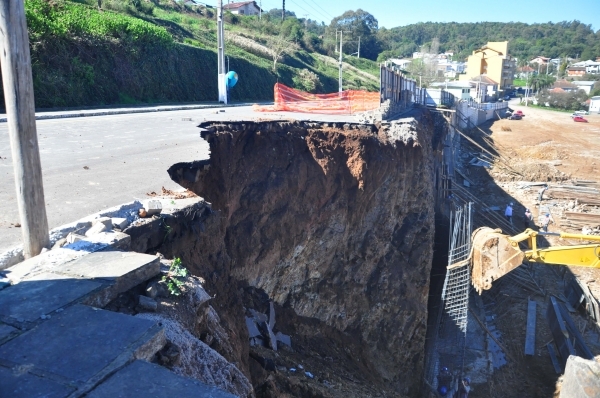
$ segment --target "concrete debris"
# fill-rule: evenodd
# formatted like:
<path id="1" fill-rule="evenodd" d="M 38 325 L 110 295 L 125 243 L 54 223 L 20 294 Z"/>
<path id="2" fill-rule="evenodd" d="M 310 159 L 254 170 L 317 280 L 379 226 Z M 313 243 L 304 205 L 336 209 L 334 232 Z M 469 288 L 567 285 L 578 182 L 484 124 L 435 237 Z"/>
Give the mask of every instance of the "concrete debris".
<path id="1" fill-rule="evenodd" d="M 597 397 L 598 391 L 600 391 L 600 363 L 594 360 L 587 360 L 573 355 L 568 357 L 559 398 L 582 397 L 580 398 L 591 397 Z"/>
<path id="2" fill-rule="evenodd" d="M 277 341 L 282 343 L 283 344 L 288 346 L 291 347 L 291 339 L 289 335 L 282 334 L 281 332 L 277 332 L 276 337 Z"/>
<path id="3" fill-rule="evenodd" d="M 157 310 L 158 304 L 156 301 L 151 298 L 146 296 L 140 295 L 138 298 L 138 303 L 140 307 L 141 308 L 148 311 L 152 311 L 153 312 Z"/>
<path id="4" fill-rule="evenodd" d="M 285 345 L 291 347 L 291 337 L 280 332 L 274 333 L 275 317 L 275 311 L 273 303 L 271 301 L 269 309 L 269 316 L 268 321 L 266 315 L 259 312 L 253 309 L 249 309 L 248 311 L 250 315 L 246 317 L 246 324 L 249 335 L 249 341 L 251 346 L 259 345 L 268 347 L 277 352 L 277 342 L 280 342 Z"/>
<path id="5" fill-rule="evenodd" d="M 250 340 L 251 339 L 255 337 L 260 336 L 261 336 L 261 334 L 255 322 L 254 318 L 250 317 L 246 317 L 246 324 L 248 331 Z"/>
<path id="6" fill-rule="evenodd" d="M 146 212 L 147 216 L 151 216 L 159 214 L 162 212 L 162 205 L 160 201 L 158 200 L 149 200 L 144 203 L 144 209 Z"/>
<path id="7" fill-rule="evenodd" d="M 87 237 L 86 236 L 77 234 L 75 233 L 69 233 L 66 238 L 66 242 L 65 244 L 72 244 L 79 241 L 83 240 Z M 63 244 L 63 245 L 61 247 L 65 245 Z"/>
<path id="8" fill-rule="evenodd" d="M 162 324 L 167 340 L 178 347 L 180 352 L 179 364 L 172 369 L 175 373 L 193 378 L 212 386 L 215 386 L 240 397 L 247 397 L 252 395 L 252 386 L 244 374 L 233 364 L 229 362 L 222 356 L 189 332 L 178 322 L 163 315 L 151 313 L 139 313 L 136 317 L 150 320 Z"/>
<path id="9" fill-rule="evenodd" d="M 88 237 L 98 234 L 102 232 L 106 232 L 109 231 L 109 230 L 105 224 L 101 223 L 98 223 L 94 225 L 87 231 L 86 230 L 85 236 Z"/>
<path id="10" fill-rule="evenodd" d="M 113 224 L 112 219 L 108 217 L 101 217 L 92 221 L 92 226 L 99 224 L 103 224 L 107 229 L 106 228 L 107 231 L 112 230 Z"/>
<path id="11" fill-rule="evenodd" d="M 166 297 L 168 296 L 168 292 L 166 287 L 164 283 L 160 283 L 157 279 L 153 281 L 149 282 L 146 288 L 146 296 L 152 299 L 154 299 L 158 297 Z"/>
<path id="12" fill-rule="evenodd" d="M 113 217 L 115 218 L 111 218 L 113 227 L 116 228 L 123 230 L 127 227 L 130 223 L 127 218 Z"/>

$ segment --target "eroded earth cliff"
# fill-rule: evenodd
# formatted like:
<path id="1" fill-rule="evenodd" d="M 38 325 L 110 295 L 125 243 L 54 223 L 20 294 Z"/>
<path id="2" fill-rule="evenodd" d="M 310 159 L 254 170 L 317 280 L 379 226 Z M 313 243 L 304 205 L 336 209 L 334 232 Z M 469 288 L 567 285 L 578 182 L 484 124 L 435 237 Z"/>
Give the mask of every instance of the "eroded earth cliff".
<path id="1" fill-rule="evenodd" d="M 418 119 L 409 118 L 385 125 L 358 125 L 288 121 L 209 123 L 201 125 L 202 135 L 210 144 L 211 160 L 174 165 L 168 172 L 175 181 L 206 199 L 212 205 L 201 214 L 191 216 L 187 228 L 179 228 L 163 243 L 162 252 L 180 256 L 193 273 L 205 277 L 207 290 L 212 295 L 234 350 L 222 354 L 251 378 L 258 396 L 418 396 L 422 370 L 434 228 L 432 128 L 425 112 Z M 293 349 L 269 354 L 263 349 L 249 346 L 245 318 L 246 308 L 264 310 L 271 299 L 278 315 L 275 328 L 291 336 Z M 286 364 L 295 362 L 313 363 L 314 380 L 299 381 L 290 376 Z M 273 361 L 273 366 L 265 366 L 265 362 Z"/>

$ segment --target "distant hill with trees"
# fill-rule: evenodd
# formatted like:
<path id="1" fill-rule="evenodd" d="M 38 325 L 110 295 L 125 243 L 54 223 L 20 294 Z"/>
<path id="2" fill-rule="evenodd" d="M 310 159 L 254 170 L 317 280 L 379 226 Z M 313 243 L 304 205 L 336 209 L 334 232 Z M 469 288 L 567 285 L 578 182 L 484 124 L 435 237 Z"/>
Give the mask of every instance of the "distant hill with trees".
<path id="1" fill-rule="evenodd" d="M 591 25 L 582 23 L 578 21 L 565 21 L 554 23 L 529 24 L 516 22 L 503 23 L 495 22 L 461 23 L 452 22 L 448 23 L 427 22 L 408 25 L 390 29 L 380 28 L 377 32 L 378 43 L 381 51 L 378 57 L 379 61 L 392 57 L 410 57 L 413 52 L 419 51 L 421 46 L 430 44 L 434 38 L 439 38 L 439 48 L 441 52 L 451 51 L 455 53 L 455 60 L 461 60 L 467 58 L 473 50 L 480 47 L 489 41 L 509 41 L 509 53 L 518 58 L 521 63 L 538 55 L 552 58 L 565 57 L 584 59 L 594 59 L 600 55 L 600 31 L 594 32 Z"/>

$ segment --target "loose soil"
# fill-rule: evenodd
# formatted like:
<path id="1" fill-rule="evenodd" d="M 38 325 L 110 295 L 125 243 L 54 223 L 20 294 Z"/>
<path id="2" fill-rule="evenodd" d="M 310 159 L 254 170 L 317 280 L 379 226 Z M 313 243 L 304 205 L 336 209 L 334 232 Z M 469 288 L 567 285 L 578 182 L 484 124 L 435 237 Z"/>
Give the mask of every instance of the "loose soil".
<path id="1" fill-rule="evenodd" d="M 506 160 L 504 166 L 497 164 L 489 170 L 479 167 L 465 167 L 465 174 L 474 184 L 468 190 L 486 206 L 497 206 L 501 209 L 497 214 L 502 217 L 507 202 L 514 202 L 514 233 L 524 229 L 521 216 L 526 208 L 531 208 L 536 220 L 540 210 L 537 200 L 537 189 L 519 189 L 515 181 L 569 182 L 574 179 L 597 180 L 600 148 L 597 144 L 600 133 L 600 115 L 585 116 L 589 123 L 577 123 L 572 121 L 569 113 L 559 112 L 510 104 L 512 109 L 521 110 L 526 116 L 521 120 L 500 120 L 491 122 L 481 127 L 493 142 L 496 150 Z M 563 267 L 534 264 L 523 267 L 531 276 L 532 285 L 538 285 L 533 290 L 524 288 L 507 276 L 494 283 L 492 289 L 483 293 L 483 302 L 492 306 L 495 317 L 495 325 L 502 335 L 501 340 L 509 354 L 515 361 L 509 360 L 508 364 L 495 371 L 488 383 L 474 386 L 469 398 L 486 397 L 558 397 L 560 389 L 560 378 L 554 371 L 546 345 L 553 341 L 545 314 L 550 296 L 560 297 L 564 295 L 564 274 L 581 275 L 581 267 Z M 598 325 L 588 319 L 583 309 L 571 315 L 594 355 L 600 354 Z M 538 301 L 535 356 L 524 356 L 524 350 L 528 299 Z M 593 282 L 600 279 L 600 270 L 585 269 L 585 278 L 593 292 Z M 463 152 L 477 153 L 480 149 L 463 140 Z M 485 214 L 474 214 L 480 224 L 497 227 L 491 220 L 484 220 Z M 482 131 L 475 129 L 469 134 L 484 146 Z M 545 244 L 556 245 L 569 245 L 575 243 L 551 238 Z M 558 216 L 549 231 L 564 230 Z M 552 206 L 556 201 L 545 199 L 541 204 Z M 521 175 L 507 171 L 507 166 Z M 508 233 L 506 226 L 500 226 Z"/>
<path id="2" fill-rule="evenodd" d="M 501 152 L 514 160 L 513 167 L 517 168 L 528 167 L 533 168 L 546 166 L 546 173 L 554 168 L 567 175 L 581 179 L 596 180 L 600 163 L 600 114 L 585 116 L 589 123 L 574 122 L 569 113 L 553 111 L 510 104 L 511 108 L 522 111 L 526 116 L 521 120 L 500 120 L 495 122 L 485 130 L 492 133 L 492 137 L 496 145 Z M 502 131 L 507 127 L 512 131 Z M 551 163 L 560 164 L 555 166 Z"/>

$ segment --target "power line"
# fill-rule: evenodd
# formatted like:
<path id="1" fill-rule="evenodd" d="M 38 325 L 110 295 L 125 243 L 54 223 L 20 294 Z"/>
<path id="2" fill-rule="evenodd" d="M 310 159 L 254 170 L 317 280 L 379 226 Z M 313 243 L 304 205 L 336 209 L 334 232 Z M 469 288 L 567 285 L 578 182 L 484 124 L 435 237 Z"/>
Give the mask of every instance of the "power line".
<path id="1" fill-rule="evenodd" d="M 288 0 L 297 6 L 308 14 L 314 17 L 314 14 L 310 12 L 298 4 L 294 1 L 292 0 Z"/>
<path id="2" fill-rule="evenodd" d="M 312 2 L 318 7 L 326 14 L 330 17 L 328 18 L 334 19 L 334 17 L 317 4 L 314 0 L 309 0 Z"/>
<path id="3" fill-rule="evenodd" d="M 327 20 L 328 17 L 324 14 L 315 8 L 311 5 L 309 4 L 304 0 L 305 4 L 315 11 Z M 314 14 L 311 15 L 314 17 Z"/>

